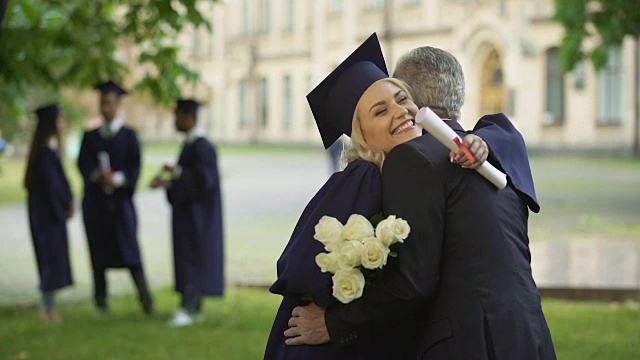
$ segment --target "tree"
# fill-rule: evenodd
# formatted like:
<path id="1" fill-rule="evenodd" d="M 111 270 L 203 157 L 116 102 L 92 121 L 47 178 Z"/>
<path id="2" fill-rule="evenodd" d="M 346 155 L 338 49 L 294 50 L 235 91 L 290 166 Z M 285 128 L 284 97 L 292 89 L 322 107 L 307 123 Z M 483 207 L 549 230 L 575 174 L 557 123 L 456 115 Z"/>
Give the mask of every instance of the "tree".
<path id="1" fill-rule="evenodd" d="M 142 77 L 135 80 L 135 91 L 148 92 L 157 103 L 168 104 L 180 94 L 180 85 L 197 82 L 199 76 L 178 60 L 179 45 L 175 40 L 176 35 L 187 26 L 197 27 L 204 26 L 210 31 L 211 27 L 196 5 L 206 1 L 186 0 L 15 0 L 8 3 L 0 29 L 0 119 L 4 134 L 9 138 L 17 131 L 19 121 L 35 104 L 33 93 L 57 93 L 62 88 L 86 89 L 103 80 L 130 77 L 129 69 L 121 62 L 117 52 L 124 47 L 130 46 L 136 51 L 135 66 L 144 70 Z"/>
<path id="2" fill-rule="evenodd" d="M 591 60 L 596 70 L 600 70 L 606 63 L 609 48 L 613 46 L 621 46 L 625 37 L 630 36 L 635 39 L 635 60 L 634 103 L 635 113 L 633 145 L 633 157 L 640 157 L 640 53 L 640 0 L 555 0 L 556 11 L 554 19 L 560 23 L 566 31 L 560 47 L 560 54 L 565 70 L 570 71 L 580 61 L 587 58 Z M 595 45 L 587 49 L 584 43 L 591 43 Z"/>

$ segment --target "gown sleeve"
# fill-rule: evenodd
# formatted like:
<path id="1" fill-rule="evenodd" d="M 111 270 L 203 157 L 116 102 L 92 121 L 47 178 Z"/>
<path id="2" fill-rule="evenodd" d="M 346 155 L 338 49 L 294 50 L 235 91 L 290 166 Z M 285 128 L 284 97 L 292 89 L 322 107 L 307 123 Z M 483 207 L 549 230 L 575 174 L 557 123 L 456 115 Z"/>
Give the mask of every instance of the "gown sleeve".
<path id="1" fill-rule="evenodd" d="M 323 245 L 313 237 L 315 232 L 314 227 L 323 216 L 331 216 L 336 218 L 344 225 L 351 214 L 360 214 L 368 218 L 382 211 L 381 174 L 374 164 L 364 161 L 354 161 L 344 171 L 335 173 L 316 194 L 306 207 L 297 223 L 292 235 L 277 264 L 278 278 L 269 290 L 273 293 L 287 295 L 311 296 L 314 302 L 319 305 L 325 307 L 336 302 L 332 295 L 331 273 L 322 273 L 315 262 L 316 255 L 325 251 Z"/>
<path id="2" fill-rule="evenodd" d="M 67 212 L 71 205 L 72 197 L 70 189 L 63 172 L 61 162 L 55 153 L 49 149 L 43 148 L 40 152 L 36 166 L 38 183 L 38 187 L 49 204 L 54 216 L 57 221 L 64 221 L 67 217 Z"/>
<path id="3" fill-rule="evenodd" d="M 214 190 L 218 182 L 218 176 L 217 157 L 214 149 L 206 140 L 199 140 L 193 144 L 194 148 L 194 158 L 187 161 L 190 163 L 182 165 L 182 171 L 180 175 L 169 188 L 167 193 L 169 200 L 172 204 L 191 201 L 197 198 L 203 194 L 207 194 Z"/>
<path id="4" fill-rule="evenodd" d="M 480 136 L 488 145 L 490 150 L 490 154 L 489 161 L 501 169 L 507 174 L 509 181 L 523 198 L 530 209 L 535 213 L 539 212 L 540 208 L 536 195 L 526 147 L 524 140 L 521 134 L 503 113 L 489 115 L 483 116 L 477 123 L 473 130 L 473 134 Z"/>

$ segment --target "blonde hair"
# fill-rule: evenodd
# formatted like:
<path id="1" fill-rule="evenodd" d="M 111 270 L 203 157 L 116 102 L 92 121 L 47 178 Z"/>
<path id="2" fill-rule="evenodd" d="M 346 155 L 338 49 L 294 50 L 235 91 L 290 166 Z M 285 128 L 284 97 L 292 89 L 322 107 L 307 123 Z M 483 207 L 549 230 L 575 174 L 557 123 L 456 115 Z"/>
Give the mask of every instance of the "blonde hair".
<path id="1" fill-rule="evenodd" d="M 354 111 L 352 122 L 351 145 L 342 156 L 347 163 L 357 160 L 364 160 L 374 163 L 381 172 L 385 157 L 385 153 L 381 149 L 368 145 L 364 137 L 360 124 L 360 120 L 358 116 L 358 111 L 360 102 L 358 102 Z M 381 79 L 373 83 L 372 85 L 381 82 L 389 82 L 397 86 L 407 94 L 408 98 L 413 101 L 413 97 L 409 90 L 409 86 L 404 82 L 398 79 L 389 77 Z"/>

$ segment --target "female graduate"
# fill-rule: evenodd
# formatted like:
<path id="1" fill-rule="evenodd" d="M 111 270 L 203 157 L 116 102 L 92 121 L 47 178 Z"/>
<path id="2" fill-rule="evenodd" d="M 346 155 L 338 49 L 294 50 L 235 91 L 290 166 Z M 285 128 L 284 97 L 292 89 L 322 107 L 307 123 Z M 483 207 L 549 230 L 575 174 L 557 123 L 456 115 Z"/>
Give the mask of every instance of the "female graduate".
<path id="1" fill-rule="evenodd" d="M 60 153 L 61 135 L 64 124 L 64 120 L 57 104 L 52 104 L 36 110 L 38 122 L 32 142 L 29 155 L 24 184 L 28 192 L 28 209 L 32 238 L 39 272 L 41 297 L 41 315 L 46 322 L 60 322 L 61 320 L 56 310 L 55 297 L 55 291 L 73 283 L 70 265 L 66 221 L 74 212 L 73 200 L 69 184 L 61 163 Z"/>

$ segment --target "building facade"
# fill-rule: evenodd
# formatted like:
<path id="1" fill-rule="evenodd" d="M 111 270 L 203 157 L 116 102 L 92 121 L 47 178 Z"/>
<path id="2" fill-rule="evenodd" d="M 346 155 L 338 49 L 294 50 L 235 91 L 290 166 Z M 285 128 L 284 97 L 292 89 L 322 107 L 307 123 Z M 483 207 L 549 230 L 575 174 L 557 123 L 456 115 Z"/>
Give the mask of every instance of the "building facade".
<path id="1" fill-rule="evenodd" d="M 378 32 L 390 72 L 399 56 L 415 47 L 428 45 L 444 49 L 458 58 L 464 70 L 466 82 L 466 97 L 461 124 L 470 129 L 483 113 L 505 112 L 523 134 L 529 146 L 541 148 L 570 149 L 628 149 L 632 145 L 634 126 L 634 43 L 628 38 L 621 48 L 611 49 L 607 66 L 597 73 L 589 62 L 581 64 L 571 73 L 564 73 L 561 67 L 558 49 L 564 30 L 551 19 L 554 13 L 553 0 L 228 0 L 215 3 L 202 3 L 202 10 L 212 20 L 212 33 L 203 29 L 186 31 L 177 40 L 182 46 L 181 58 L 201 74 L 202 83 L 186 92 L 205 101 L 199 121 L 214 140 L 222 142 L 251 143 L 307 143 L 320 145 L 321 141 L 304 96 L 371 33 Z M 138 121 L 136 125 L 145 140 L 160 140 L 174 137 L 172 114 L 135 98 L 127 101 L 127 117 Z"/>

